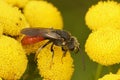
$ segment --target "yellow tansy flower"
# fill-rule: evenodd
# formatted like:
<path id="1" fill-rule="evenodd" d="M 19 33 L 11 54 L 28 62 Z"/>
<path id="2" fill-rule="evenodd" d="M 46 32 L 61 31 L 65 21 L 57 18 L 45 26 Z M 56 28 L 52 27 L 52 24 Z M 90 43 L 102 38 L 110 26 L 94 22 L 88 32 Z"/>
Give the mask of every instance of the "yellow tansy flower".
<path id="1" fill-rule="evenodd" d="M 120 46 L 120 30 L 118 30 L 114 28 L 102 28 L 98 30 L 93 32 L 93 33 L 90 34 L 86 42 L 85 46 L 85 50 L 90 58 L 91 59 L 96 62 L 100 63 L 100 64 L 108 66 L 108 65 L 112 65 L 118 63 L 120 63 L 120 55 L 119 57 L 120 53 L 120 48 L 119 50 Z"/>
<path id="2" fill-rule="evenodd" d="M 38 27 L 51 28 L 62 29 L 63 27 L 63 22 L 61 14 L 57 9 L 57 8 L 50 3 L 49 3 L 46 1 L 29 1 L 27 5 L 25 6 L 24 10 L 24 14 L 28 21 L 32 28 L 33 27 Z"/>
<path id="3" fill-rule="evenodd" d="M 25 5 L 29 0 L 2 0 L 5 1 L 9 4 L 13 6 L 16 6 L 20 8 L 24 7 Z"/>
<path id="4" fill-rule="evenodd" d="M 88 12 L 86 13 L 85 20 L 88 27 L 92 30 L 98 30 L 100 28 L 110 26 L 108 27 L 112 27 L 119 28 L 120 30 L 120 16 L 119 18 L 120 14 L 120 6 L 117 2 L 113 1 L 102 1 L 98 2 L 98 4 L 94 5 L 93 6 L 89 8 Z"/>
<path id="5" fill-rule="evenodd" d="M 120 75 L 109 73 L 111 74 L 108 74 L 103 77 L 97 80 L 120 80 Z"/>
<path id="6" fill-rule="evenodd" d="M 2 35 L 0 38 L 0 77 L 6 80 L 16 80 L 20 79 L 21 75 L 22 76 L 26 69 L 27 65 L 27 59 L 25 53 L 25 52 L 22 47 L 21 44 L 14 39 L 9 37 L 5 36 Z"/>
<path id="7" fill-rule="evenodd" d="M 63 52 L 61 49 L 61 47 L 55 46 L 54 47 L 54 56 L 52 59 L 52 54 L 53 54 L 50 49 L 51 48 L 51 44 L 48 45 L 40 51 L 40 54 L 39 52 L 37 59 L 38 57 L 37 63 L 38 61 L 38 68 L 40 72 L 39 73 L 44 79 L 42 80 L 71 80 L 71 77 L 74 71 L 73 64 L 73 59 L 71 57 L 69 52 L 67 52 L 66 56 L 62 58 Z"/>
<path id="8" fill-rule="evenodd" d="M 21 30 L 22 29 L 26 27 L 28 27 L 28 25 L 25 19 L 25 18 L 21 12 L 17 7 L 13 7 L 2 1 L 0 1 L 0 26 L 3 27 L 3 32 L 6 34 L 13 36 L 19 35 L 19 34 Z"/>

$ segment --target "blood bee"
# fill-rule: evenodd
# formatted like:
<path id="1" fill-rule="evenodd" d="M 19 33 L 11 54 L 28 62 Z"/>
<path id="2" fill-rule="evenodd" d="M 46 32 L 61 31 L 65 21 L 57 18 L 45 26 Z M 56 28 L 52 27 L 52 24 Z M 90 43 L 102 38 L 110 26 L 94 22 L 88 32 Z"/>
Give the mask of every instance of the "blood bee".
<path id="1" fill-rule="evenodd" d="M 47 42 L 42 46 L 38 49 L 38 52 L 47 45 L 51 43 L 52 43 L 51 48 L 51 52 L 52 50 L 54 54 L 53 46 L 55 45 L 57 46 L 61 46 L 63 52 L 64 52 L 63 56 L 65 56 L 67 51 L 69 50 L 70 51 L 75 51 L 77 53 L 80 49 L 78 40 L 68 32 L 63 30 L 50 28 L 23 28 L 25 29 L 21 30 L 21 33 L 27 35 L 21 40 L 23 41 L 21 41 L 23 45 L 32 44 L 39 42 L 39 41 L 48 40 L 48 42 Z"/>

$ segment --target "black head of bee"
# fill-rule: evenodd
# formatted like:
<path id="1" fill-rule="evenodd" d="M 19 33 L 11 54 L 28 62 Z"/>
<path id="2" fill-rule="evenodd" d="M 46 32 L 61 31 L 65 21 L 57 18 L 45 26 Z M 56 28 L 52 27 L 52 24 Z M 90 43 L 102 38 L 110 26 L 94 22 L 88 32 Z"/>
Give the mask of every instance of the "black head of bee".
<path id="1" fill-rule="evenodd" d="M 75 51 L 77 53 L 78 52 L 80 47 L 79 48 L 79 44 L 76 38 L 72 36 L 70 39 L 70 40 L 67 44 L 68 49 L 71 51 Z"/>

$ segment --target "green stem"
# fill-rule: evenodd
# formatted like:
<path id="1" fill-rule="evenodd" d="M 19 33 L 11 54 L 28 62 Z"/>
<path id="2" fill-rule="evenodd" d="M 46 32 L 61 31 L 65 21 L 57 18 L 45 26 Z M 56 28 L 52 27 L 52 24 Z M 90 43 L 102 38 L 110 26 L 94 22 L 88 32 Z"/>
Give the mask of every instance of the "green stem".
<path id="1" fill-rule="evenodd" d="M 95 80 L 99 80 L 97 79 L 100 77 L 102 70 L 103 66 L 99 64 L 98 64 L 95 77 Z"/>

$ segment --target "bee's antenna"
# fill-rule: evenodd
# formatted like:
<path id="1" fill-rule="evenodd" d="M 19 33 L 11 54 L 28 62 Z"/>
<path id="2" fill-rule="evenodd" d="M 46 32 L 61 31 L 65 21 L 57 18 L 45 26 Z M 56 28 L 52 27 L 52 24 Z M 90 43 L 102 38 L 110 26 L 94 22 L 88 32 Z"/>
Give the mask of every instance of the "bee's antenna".
<path id="1" fill-rule="evenodd" d="M 85 57 L 84 57 L 82 49 L 81 49 L 79 45 L 79 52 L 82 56 L 82 58 L 83 70 L 86 70 L 85 59 Z"/>

